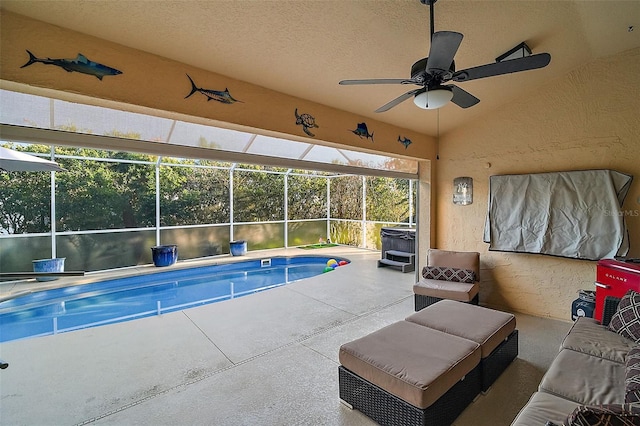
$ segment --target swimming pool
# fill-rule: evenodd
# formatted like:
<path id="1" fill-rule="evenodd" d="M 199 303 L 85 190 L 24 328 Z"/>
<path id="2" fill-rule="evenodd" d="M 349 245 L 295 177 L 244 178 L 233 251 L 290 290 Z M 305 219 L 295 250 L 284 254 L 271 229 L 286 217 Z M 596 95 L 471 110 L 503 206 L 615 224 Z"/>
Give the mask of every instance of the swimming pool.
<path id="1" fill-rule="evenodd" d="M 292 256 L 250 260 L 216 265 L 173 270 L 36 292 L 0 302 L 0 342 L 54 334 L 131 320 L 190 308 L 252 294 L 324 273 L 329 257 L 316 256 Z M 340 258 L 332 258 L 338 261 L 349 262 Z"/>

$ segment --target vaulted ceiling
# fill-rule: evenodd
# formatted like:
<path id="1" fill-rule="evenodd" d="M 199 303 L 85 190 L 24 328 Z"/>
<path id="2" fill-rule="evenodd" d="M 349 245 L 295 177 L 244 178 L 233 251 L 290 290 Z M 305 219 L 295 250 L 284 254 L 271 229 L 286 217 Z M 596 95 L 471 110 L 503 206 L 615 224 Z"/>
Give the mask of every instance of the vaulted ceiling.
<path id="1" fill-rule="evenodd" d="M 596 59 L 640 47 L 640 1 L 537 0 L 533 1 L 441 0 L 435 4 L 435 31 L 450 30 L 465 34 L 455 58 L 457 70 L 494 62 L 497 57 L 525 40 L 534 53 L 549 52 L 552 58 L 550 65 L 542 69 L 465 82 L 457 84 L 480 99 L 480 104 L 464 110 L 451 103 L 436 111 L 419 110 L 410 99 L 385 113 L 373 112 L 382 105 L 416 86 L 401 85 L 339 86 L 339 80 L 367 78 L 409 78 L 411 65 L 429 53 L 429 7 L 416 0 L 230 0 L 152 1 L 130 0 L 91 1 L 77 0 L 2 0 L 1 8 L 43 21 L 155 54 L 281 92 L 431 135 L 442 134 L 465 123 L 487 117 L 512 99 L 534 95 L 537 89 Z"/>

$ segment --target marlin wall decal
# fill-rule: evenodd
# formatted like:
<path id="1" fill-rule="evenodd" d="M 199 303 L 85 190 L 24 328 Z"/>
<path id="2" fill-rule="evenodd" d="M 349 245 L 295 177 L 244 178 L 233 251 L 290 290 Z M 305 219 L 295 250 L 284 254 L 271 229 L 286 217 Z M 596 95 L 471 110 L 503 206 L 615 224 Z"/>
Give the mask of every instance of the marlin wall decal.
<path id="1" fill-rule="evenodd" d="M 101 80 L 105 76 L 122 74 L 122 72 L 114 68 L 89 60 L 87 57 L 80 53 L 77 55 L 76 59 L 65 59 L 37 58 L 33 53 L 28 50 L 26 50 L 30 57 L 28 62 L 20 68 L 24 68 L 37 62 L 45 64 L 57 66 L 69 72 L 78 72 L 94 76 Z"/>
<path id="2" fill-rule="evenodd" d="M 226 104 L 231 104 L 237 102 L 243 102 L 233 98 L 230 94 L 227 88 L 223 91 L 219 91 L 208 89 L 201 88 L 197 87 L 195 83 L 191 77 L 187 73 L 187 77 L 188 77 L 192 85 L 192 90 L 184 99 L 188 98 L 197 92 L 202 94 L 206 96 L 208 101 L 213 100 Z"/>

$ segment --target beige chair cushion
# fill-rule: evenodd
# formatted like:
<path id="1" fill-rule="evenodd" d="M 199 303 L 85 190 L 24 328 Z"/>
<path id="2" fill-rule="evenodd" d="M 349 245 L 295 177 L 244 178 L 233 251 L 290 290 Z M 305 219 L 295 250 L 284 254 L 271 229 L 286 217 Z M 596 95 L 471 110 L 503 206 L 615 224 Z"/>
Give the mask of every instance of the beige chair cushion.
<path id="1" fill-rule="evenodd" d="M 469 302 L 478 294 L 479 290 L 480 271 L 479 266 L 479 252 L 461 252 L 433 249 L 429 249 L 427 255 L 427 266 L 435 267 L 434 266 L 474 270 L 477 282 L 473 283 L 463 283 L 450 281 L 427 279 L 421 277 L 419 281 L 412 287 L 415 294 L 443 299 L 450 299 L 465 302 Z"/>
<path id="2" fill-rule="evenodd" d="M 461 252 L 436 249 L 429 249 L 427 253 L 427 266 L 435 266 L 456 268 L 463 269 L 468 269 L 474 271 L 476 275 L 476 280 L 480 281 L 479 252 Z"/>
<path id="3" fill-rule="evenodd" d="M 471 340 L 481 345 L 482 357 L 484 358 L 490 355 L 496 347 L 514 331 L 516 326 L 516 317 L 512 314 L 451 300 L 443 300 L 409 316 L 406 320 L 467 339 Z"/>
<path id="4" fill-rule="evenodd" d="M 444 299 L 448 299 L 465 302 L 469 302 L 479 293 L 479 284 L 476 282 L 471 284 L 448 281 L 434 280 L 421 278 L 413 287 L 414 294 L 416 294 Z"/>
<path id="5" fill-rule="evenodd" d="M 341 365 L 368 381 L 411 404 L 422 409 L 430 406 L 467 374 L 479 364 L 481 357 L 480 347 L 477 343 L 406 321 L 399 321 L 356 340 L 342 345 L 339 352 L 339 358 Z"/>

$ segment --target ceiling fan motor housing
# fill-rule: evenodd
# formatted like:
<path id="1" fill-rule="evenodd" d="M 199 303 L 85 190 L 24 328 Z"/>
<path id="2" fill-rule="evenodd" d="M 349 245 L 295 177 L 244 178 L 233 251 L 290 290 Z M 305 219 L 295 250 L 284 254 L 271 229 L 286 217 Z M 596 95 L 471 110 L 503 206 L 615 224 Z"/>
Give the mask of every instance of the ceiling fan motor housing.
<path id="1" fill-rule="evenodd" d="M 452 76 L 455 71 L 455 61 L 452 61 L 449 71 L 443 73 L 436 76 L 432 75 L 427 72 L 426 68 L 428 57 L 419 60 L 412 65 L 411 70 L 411 79 L 416 81 L 416 83 L 421 84 L 427 86 L 437 85 L 445 81 L 450 80 Z"/>

